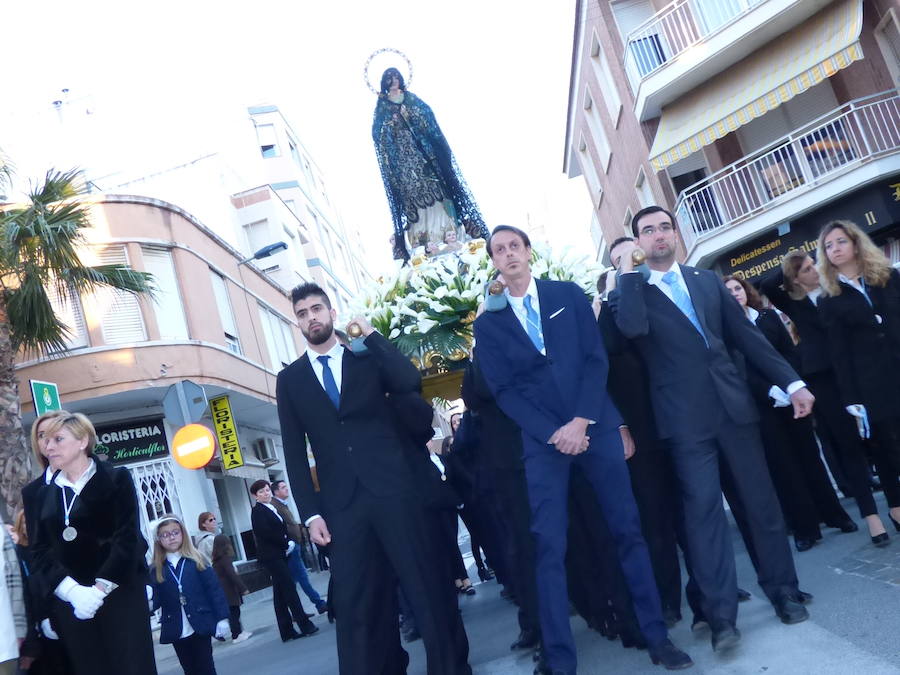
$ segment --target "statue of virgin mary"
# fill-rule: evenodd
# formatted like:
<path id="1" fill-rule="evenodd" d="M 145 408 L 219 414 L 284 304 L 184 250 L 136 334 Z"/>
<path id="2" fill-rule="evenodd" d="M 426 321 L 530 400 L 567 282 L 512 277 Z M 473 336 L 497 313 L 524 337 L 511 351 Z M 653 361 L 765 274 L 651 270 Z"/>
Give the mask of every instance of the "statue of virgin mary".
<path id="1" fill-rule="evenodd" d="M 458 239 L 487 237 L 488 232 L 476 203 L 463 178 L 448 144 L 429 106 L 405 88 L 404 78 L 397 68 L 388 68 L 382 75 L 372 128 L 373 141 L 394 224 L 393 251 L 394 258 L 409 259 L 411 250 L 421 248 L 429 254 L 443 246 L 449 232 L 453 232 Z"/>

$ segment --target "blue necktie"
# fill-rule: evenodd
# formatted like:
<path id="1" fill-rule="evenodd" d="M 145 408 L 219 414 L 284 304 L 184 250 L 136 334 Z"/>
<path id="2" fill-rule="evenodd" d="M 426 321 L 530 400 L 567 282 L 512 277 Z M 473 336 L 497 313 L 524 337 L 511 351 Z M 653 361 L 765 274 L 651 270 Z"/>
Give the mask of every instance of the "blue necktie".
<path id="1" fill-rule="evenodd" d="M 544 348 L 544 342 L 541 329 L 540 317 L 532 306 L 530 295 L 526 295 L 524 299 L 524 305 L 526 312 L 526 327 L 528 335 L 535 347 L 540 353 Z"/>
<path id="2" fill-rule="evenodd" d="M 708 341 L 699 320 L 690 297 L 679 278 L 679 274 L 671 270 L 662 276 L 662 280 L 671 288 L 673 302 L 691 322 L 701 335 L 708 347 Z"/>
<path id="3" fill-rule="evenodd" d="M 321 363 L 323 371 L 323 383 L 325 391 L 333 403 L 336 408 L 339 408 L 340 400 L 340 393 L 338 389 L 332 372 L 328 364 L 329 355 L 321 355 L 316 358 Z"/>

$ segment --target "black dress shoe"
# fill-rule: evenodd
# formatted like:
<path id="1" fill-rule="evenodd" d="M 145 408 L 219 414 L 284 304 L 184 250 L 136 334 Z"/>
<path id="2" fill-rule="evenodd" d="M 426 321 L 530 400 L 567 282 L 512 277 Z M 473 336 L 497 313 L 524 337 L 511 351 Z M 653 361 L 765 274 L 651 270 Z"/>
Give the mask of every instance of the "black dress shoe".
<path id="1" fill-rule="evenodd" d="M 852 520 L 848 518 L 847 520 L 841 521 L 834 523 L 826 523 L 826 526 L 829 527 L 839 529 L 843 533 L 850 533 L 858 531 L 858 525 Z"/>
<path id="2" fill-rule="evenodd" d="M 282 642 L 286 642 L 304 637 L 304 635 L 300 633 L 295 632 L 281 638 Z"/>
<path id="3" fill-rule="evenodd" d="M 691 632 L 699 632 L 705 630 L 709 628 L 709 624 L 705 616 L 699 613 L 695 613 L 693 617 L 691 627 Z"/>
<path id="4" fill-rule="evenodd" d="M 792 593 L 792 599 L 804 605 L 810 603 L 815 597 L 811 594 L 798 589 L 795 593 Z"/>
<path id="5" fill-rule="evenodd" d="M 750 600 L 752 596 L 749 592 L 743 589 L 739 588 L 737 590 L 737 596 L 738 602 L 744 602 Z"/>
<path id="6" fill-rule="evenodd" d="M 774 606 L 776 614 L 784 624 L 794 624 L 802 622 L 809 618 L 809 614 L 806 608 L 790 595 L 785 595 L 775 601 Z"/>
<path id="7" fill-rule="evenodd" d="M 325 614 L 328 610 L 328 607 L 326 602 L 322 601 L 316 607 L 317 611 L 319 615 Z"/>
<path id="8" fill-rule="evenodd" d="M 795 547 L 798 552 L 804 552 L 810 550 L 816 543 L 816 539 L 803 539 L 795 538 Z"/>
<path id="9" fill-rule="evenodd" d="M 896 521 L 893 517 L 889 515 L 889 517 L 894 526 L 896 531 L 900 533 L 900 522 Z"/>
<path id="10" fill-rule="evenodd" d="M 674 646 L 671 640 L 667 639 L 658 645 L 649 648 L 649 655 L 654 665 L 662 665 L 669 670 L 678 670 L 688 668 L 694 664 L 688 654 Z"/>
<path id="11" fill-rule="evenodd" d="M 711 640 L 713 650 L 717 652 L 729 650 L 735 647 L 740 642 L 740 633 L 737 628 L 726 622 L 724 622 L 712 628 L 712 636 Z"/>
<path id="12" fill-rule="evenodd" d="M 306 621 L 300 624 L 301 633 L 304 637 L 307 636 L 312 635 L 318 632 L 320 629 L 307 619 Z"/>
<path id="13" fill-rule="evenodd" d="M 540 641 L 537 631 L 531 630 L 522 630 L 516 640 L 510 646 L 510 650 L 526 649 L 530 649 L 538 646 Z"/>
<path id="14" fill-rule="evenodd" d="M 871 540 L 874 546 L 881 548 L 886 546 L 890 544 L 889 535 L 885 532 L 878 535 L 872 536 Z"/>

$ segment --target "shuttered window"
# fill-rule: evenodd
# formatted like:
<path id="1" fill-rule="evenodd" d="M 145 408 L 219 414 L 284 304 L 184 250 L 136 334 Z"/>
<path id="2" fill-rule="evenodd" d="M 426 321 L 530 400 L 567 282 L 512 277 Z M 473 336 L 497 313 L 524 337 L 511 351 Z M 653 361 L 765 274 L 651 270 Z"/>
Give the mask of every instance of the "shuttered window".
<path id="1" fill-rule="evenodd" d="M 133 294 L 110 289 L 100 289 L 94 295 L 94 301 L 105 344 L 125 344 L 147 340 L 143 319 L 137 298 Z M 126 250 L 123 246 L 112 246 L 94 250 L 96 265 L 128 265 Z"/>
<path id="2" fill-rule="evenodd" d="M 64 342 L 68 350 L 88 346 L 88 338 L 85 320 L 80 299 L 74 289 L 69 288 L 61 298 L 55 286 L 50 286 L 46 291 L 55 315 L 68 329 Z"/>
<path id="3" fill-rule="evenodd" d="M 278 371 L 285 367 L 295 360 L 297 356 L 291 333 L 291 325 L 275 313 L 263 305 L 258 305 L 260 318 L 269 355 L 269 363 L 273 370 Z"/>
<path id="4" fill-rule="evenodd" d="M 228 293 L 225 278 L 210 269 L 211 280 L 216 301 L 224 333 L 224 341 L 229 350 L 238 354 L 242 354 L 240 343 L 237 331 L 235 318 L 232 309 Z"/>
<path id="5" fill-rule="evenodd" d="M 145 247 L 142 249 L 145 271 L 153 275 L 157 290 L 153 302 L 161 339 L 170 339 L 183 340 L 189 337 L 178 281 L 175 270 L 171 252 L 165 249 Z"/>

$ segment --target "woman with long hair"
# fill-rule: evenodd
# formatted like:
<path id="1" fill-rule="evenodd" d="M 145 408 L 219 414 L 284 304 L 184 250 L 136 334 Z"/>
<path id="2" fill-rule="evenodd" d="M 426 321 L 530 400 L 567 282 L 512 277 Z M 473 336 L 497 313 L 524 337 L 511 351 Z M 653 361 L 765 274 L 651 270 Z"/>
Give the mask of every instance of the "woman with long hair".
<path id="1" fill-rule="evenodd" d="M 147 570 L 145 557 L 147 546 L 140 529 L 136 491 L 128 470 L 99 460 L 92 451 L 96 442 L 96 432 L 88 418 L 78 413 L 65 413 L 40 426 L 46 436 L 44 454 L 54 472 L 50 483 L 39 489 L 34 514 L 35 527 L 27 526 L 31 541 L 33 567 L 30 581 L 41 602 L 46 604 L 50 620 L 66 651 L 71 669 L 77 675 L 94 675 L 113 672 L 119 675 L 156 675 L 145 586 Z"/>
<path id="2" fill-rule="evenodd" d="M 874 460 L 895 528 L 900 531 L 900 389 L 896 375 L 900 367 L 900 276 L 880 250 L 858 226 L 849 221 L 838 220 L 825 225 L 819 236 L 818 269 L 823 290 L 818 306 L 824 324 L 840 391 L 846 411 L 855 418 L 860 436 L 871 439 Z M 874 545 L 881 546 L 888 544 L 888 535 L 877 513 L 866 518 Z"/>
<path id="3" fill-rule="evenodd" d="M 229 609 L 229 622 L 233 642 L 243 642 L 254 634 L 249 631 L 244 631 L 240 620 L 242 597 L 250 592 L 233 567 L 235 552 L 230 540 L 225 534 L 218 532 L 218 523 L 215 515 L 210 512 L 203 512 L 198 517 L 198 524 L 201 532 L 196 539 L 197 549 L 211 561 L 225 596 Z"/>
<path id="4" fill-rule="evenodd" d="M 768 465 L 785 518 L 793 534 L 797 552 L 807 551 L 822 537 L 819 525 L 823 522 L 844 522 L 850 519 L 840 504 L 819 456 L 819 450 L 810 418 L 794 418 L 787 394 L 771 383 L 758 371 L 748 364 L 748 379 L 751 391 L 760 414 L 760 429 Z M 770 343 L 793 367 L 797 368 L 799 360 L 795 345 L 781 319 L 775 311 L 764 307 L 759 292 L 744 279 L 726 275 L 724 283 L 743 310 L 748 319 L 757 326 Z"/>

